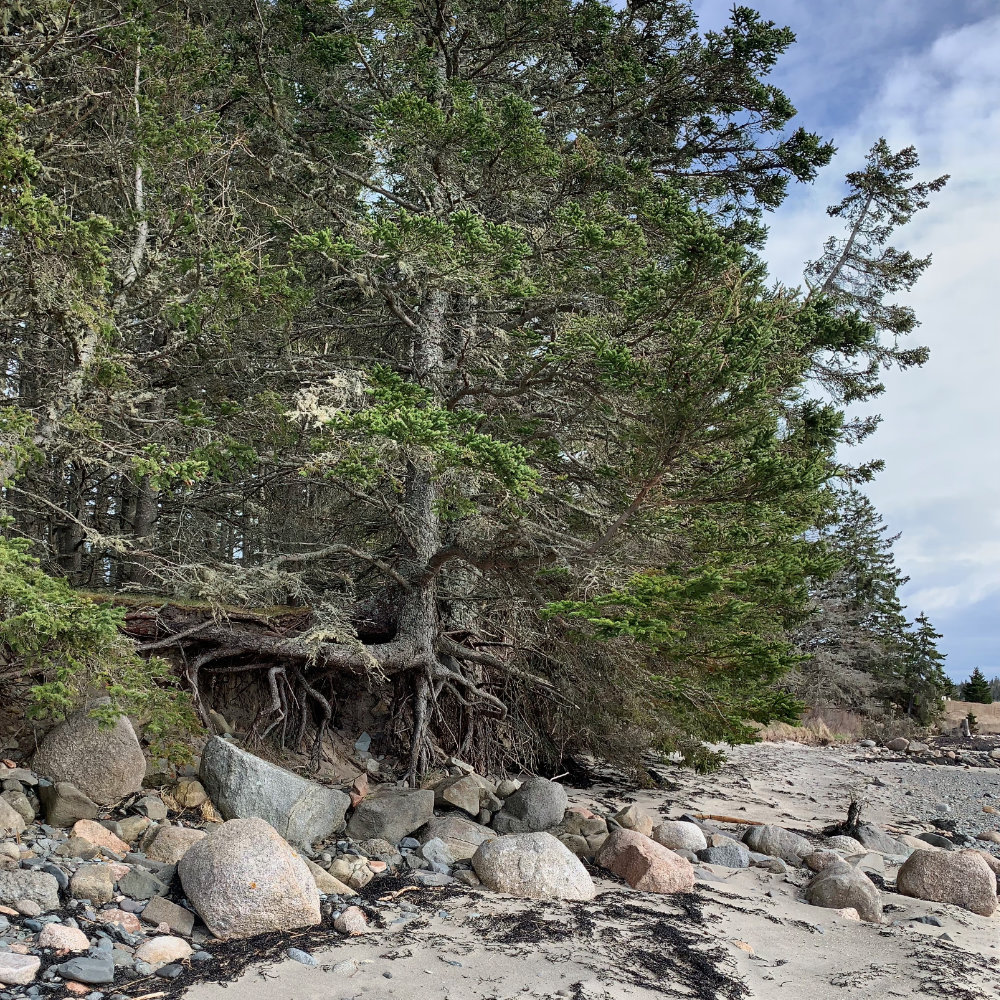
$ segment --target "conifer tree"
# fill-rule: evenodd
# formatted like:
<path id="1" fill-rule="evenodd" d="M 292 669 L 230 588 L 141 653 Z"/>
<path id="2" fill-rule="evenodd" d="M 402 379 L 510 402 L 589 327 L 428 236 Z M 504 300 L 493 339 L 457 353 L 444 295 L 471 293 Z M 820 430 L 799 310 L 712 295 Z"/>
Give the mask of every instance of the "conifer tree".
<path id="1" fill-rule="evenodd" d="M 992 704 L 993 698 L 990 684 L 978 666 L 973 671 L 971 677 L 962 687 L 962 697 L 964 701 L 984 704 Z"/>

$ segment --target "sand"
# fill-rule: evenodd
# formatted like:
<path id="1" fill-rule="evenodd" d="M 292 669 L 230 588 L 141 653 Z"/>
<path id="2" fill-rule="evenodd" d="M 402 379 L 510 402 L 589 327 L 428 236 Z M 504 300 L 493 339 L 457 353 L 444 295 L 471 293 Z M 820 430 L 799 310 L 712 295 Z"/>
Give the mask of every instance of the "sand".
<path id="1" fill-rule="evenodd" d="M 309 949 L 321 964 L 313 969 L 289 960 L 251 967 L 231 984 L 197 984 L 184 995 L 192 1000 L 335 1000 L 350 998 L 445 998 L 449 1000 L 501 1000 L 546 997 L 588 1000 L 660 997 L 697 997 L 703 1000 L 945 997 L 960 1000 L 1000 996 L 1000 916 L 984 918 L 950 906 L 884 893 L 885 921 L 881 926 L 855 921 L 803 902 L 804 871 L 778 875 L 756 868 L 739 871 L 702 865 L 693 895 L 660 897 L 600 878 L 598 899 L 588 903 L 537 903 L 464 887 L 414 890 L 378 904 L 388 925 L 354 939 L 309 937 Z M 866 818 L 902 829 L 919 831 L 948 788 L 964 788 L 953 815 L 996 828 L 1000 817 L 983 815 L 976 795 L 1000 795 L 1000 771 L 920 766 L 851 747 L 809 748 L 787 742 L 735 749 L 725 770 L 708 777 L 672 770 L 672 791 L 629 791 L 609 785 L 571 793 L 572 801 L 606 810 L 636 800 L 655 814 L 676 818 L 685 812 L 703 812 L 771 822 L 811 834 L 843 818 L 852 795 L 866 799 Z M 912 922 L 923 915 L 935 917 L 941 926 Z M 897 869 L 886 863 L 885 877 L 891 887 Z M 377 891 L 387 896 L 396 883 Z"/>

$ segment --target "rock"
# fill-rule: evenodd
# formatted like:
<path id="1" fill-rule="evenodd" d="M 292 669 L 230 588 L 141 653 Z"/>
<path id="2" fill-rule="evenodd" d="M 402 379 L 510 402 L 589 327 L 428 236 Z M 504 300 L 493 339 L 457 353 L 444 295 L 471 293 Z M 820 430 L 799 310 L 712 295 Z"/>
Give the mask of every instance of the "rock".
<path id="1" fill-rule="evenodd" d="M 345 883 L 353 889 L 361 889 L 370 882 L 373 877 L 373 872 L 365 858 L 344 856 L 336 859 L 331 865 L 329 873 L 338 880 Z"/>
<path id="2" fill-rule="evenodd" d="M 181 860 L 192 846 L 205 838 L 207 833 L 203 830 L 169 825 L 164 825 L 159 827 L 146 852 L 149 859 L 170 864 L 175 864 Z"/>
<path id="3" fill-rule="evenodd" d="M 567 792 L 560 784 L 537 777 L 531 777 L 521 787 L 506 799 L 503 809 L 493 817 L 493 827 L 499 834 L 514 834 L 544 831 L 559 824 L 563 818 L 568 802 Z"/>
<path id="4" fill-rule="evenodd" d="M 106 954 L 101 954 L 94 956 L 81 956 L 54 967 L 61 977 L 78 982 L 94 985 L 113 983 L 115 966 L 110 951 Z"/>
<path id="5" fill-rule="evenodd" d="M 47 734 L 33 760 L 33 770 L 55 782 L 69 782 L 96 804 L 109 806 L 141 789 L 146 767 L 145 758 L 131 723 L 126 717 L 120 716 L 111 728 L 103 728 L 85 709 L 54 728 Z"/>
<path id="6" fill-rule="evenodd" d="M 191 934 L 194 924 L 194 914 L 190 911 L 167 899 L 159 896 L 153 896 L 142 912 L 142 919 L 155 926 L 165 924 L 169 929 L 171 933 L 186 936 Z"/>
<path id="7" fill-rule="evenodd" d="M 445 843 L 439 838 L 431 838 L 422 844 L 420 855 L 433 866 L 437 865 L 444 869 L 448 869 L 455 864 L 455 859 Z"/>
<path id="8" fill-rule="evenodd" d="M 938 834 L 931 832 L 924 832 L 917 835 L 917 839 L 933 847 L 943 850 L 950 851 L 955 849 L 955 843 L 947 838 Z"/>
<path id="9" fill-rule="evenodd" d="M 902 834 L 897 839 L 901 847 L 909 849 L 909 851 L 918 850 L 938 851 L 942 849 L 927 842 L 909 834 Z"/>
<path id="10" fill-rule="evenodd" d="M 856 838 L 865 848 L 887 854 L 896 855 L 904 853 L 895 839 L 889 836 L 873 824 L 869 823 L 863 823 L 858 826 L 856 832 Z"/>
<path id="11" fill-rule="evenodd" d="M 28 798 L 21 789 L 4 791 L 0 797 L 5 803 L 21 816 L 27 825 L 35 821 L 35 810 Z M 4 820 L 0 817 L 0 832 L 5 824 Z"/>
<path id="12" fill-rule="evenodd" d="M 58 923 L 49 923 L 44 926 L 39 934 L 37 945 L 41 948 L 50 948 L 60 951 L 85 952 L 90 946 L 89 938 L 82 931 L 77 928 Z"/>
<path id="13" fill-rule="evenodd" d="M 848 907 L 853 907 L 864 920 L 877 923 L 882 919 L 882 905 L 879 891 L 872 881 L 859 870 L 839 861 L 815 875 L 806 888 L 806 899 L 813 905 L 838 910 Z"/>
<path id="14" fill-rule="evenodd" d="M 992 749 L 989 753 L 989 757 L 993 760 L 1000 760 L 1000 747 Z"/>
<path id="15" fill-rule="evenodd" d="M 375 856 L 379 856 L 392 857 L 398 854 L 396 846 L 383 839 L 377 838 L 357 842 L 356 846 L 361 852 L 370 857 Z M 414 841 L 413 848 L 419 846 L 419 841 Z M 460 817 L 452 817 L 457 821 Z"/>
<path id="16" fill-rule="evenodd" d="M 905 751 L 910 754 L 922 754 L 928 752 L 929 748 L 927 745 L 915 741 L 911 741 Z"/>
<path id="17" fill-rule="evenodd" d="M 89 841 L 79 837 L 71 837 L 59 844 L 54 853 L 59 857 L 74 858 L 85 860 L 90 860 L 100 855 L 100 848 Z"/>
<path id="18" fill-rule="evenodd" d="M 483 842 L 471 860 L 477 877 L 491 889 L 521 898 L 544 899 L 589 900 L 594 898 L 596 891 L 593 881 L 579 859 L 551 834 L 538 832 L 505 836 Z"/>
<path id="19" fill-rule="evenodd" d="M 171 788 L 171 795 L 183 809 L 196 809 L 201 807 L 209 798 L 205 788 L 199 780 L 192 778 L 182 778 Z"/>
<path id="20" fill-rule="evenodd" d="M 88 900 L 97 904 L 109 902 L 114 894 L 114 879 L 110 867 L 106 864 L 89 864 L 79 869 L 72 877 L 70 881 L 70 893 L 72 898 Z"/>
<path id="21" fill-rule="evenodd" d="M 168 886 L 149 871 L 140 867 L 135 867 L 119 881 L 119 889 L 126 896 L 134 900 L 146 900 L 157 895 L 166 895 L 168 891 Z"/>
<path id="22" fill-rule="evenodd" d="M 119 826 L 121 838 L 129 844 L 133 844 L 140 838 L 150 825 L 150 821 L 146 816 L 132 815 L 124 818 L 120 821 Z"/>
<path id="23" fill-rule="evenodd" d="M 595 858 L 598 864 L 626 880 L 632 887 L 640 890 L 661 893 L 690 892 L 694 884 L 694 874 L 691 865 L 668 849 L 635 831 L 619 828 L 611 833 Z"/>
<path id="24" fill-rule="evenodd" d="M 159 795 L 150 794 L 143 797 L 134 804 L 135 809 L 151 821 L 158 822 L 166 821 L 168 814 L 168 810 L 166 804 Z"/>
<path id="25" fill-rule="evenodd" d="M 22 899 L 31 899 L 38 903 L 45 912 L 59 908 L 59 883 L 54 876 L 45 872 L 21 869 L 12 871 L 0 870 L 0 904 L 9 905 Z"/>
<path id="26" fill-rule="evenodd" d="M 352 936 L 363 934 L 368 931 L 368 920 L 363 910 L 356 906 L 349 906 L 334 921 L 334 927 L 338 932 Z"/>
<path id="27" fill-rule="evenodd" d="M 308 953 L 296 948 L 289 948 L 285 951 L 287 957 L 304 965 L 310 966 L 314 966 L 318 965 L 318 960 L 313 956 Z"/>
<path id="28" fill-rule="evenodd" d="M 80 819 L 92 819 L 98 816 L 100 810 L 98 805 L 73 785 L 67 782 L 59 782 L 39 786 L 39 796 L 43 806 L 48 824 L 55 827 L 70 827 Z"/>
<path id="29" fill-rule="evenodd" d="M 633 830 L 647 837 L 651 837 L 653 833 L 654 819 L 638 804 L 632 803 L 620 810 L 614 817 L 615 821 L 623 828 Z M 686 845 L 679 845 L 692 849 Z"/>
<path id="30" fill-rule="evenodd" d="M 351 803 L 350 796 L 340 790 L 329 788 L 269 763 L 237 747 L 220 737 L 212 736 L 207 743 L 201 757 L 200 776 L 205 789 L 225 819 L 261 818 L 282 837 L 293 844 L 309 847 L 315 842 L 345 829 L 345 814 Z"/>
<path id="31" fill-rule="evenodd" d="M 736 869 L 748 868 L 750 864 L 750 853 L 745 844 L 729 839 L 727 843 L 711 846 L 696 852 L 697 859 L 705 863 Z"/>
<path id="32" fill-rule="evenodd" d="M 11 985 L 27 985 L 32 983 L 40 967 L 41 961 L 39 957 L 0 951 L 0 984 Z"/>
<path id="33" fill-rule="evenodd" d="M 847 854 L 864 853 L 865 849 L 864 845 L 853 837 L 838 835 L 826 837 L 825 846 L 831 849 L 846 852 Z"/>
<path id="34" fill-rule="evenodd" d="M 418 837 L 422 843 L 435 839 L 442 840 L 454 859 L 458 861 L 471 859 L 482 844 L 497 837 L 495 831 L 454 814 L 433 818 L 419 830 Z"/>
<path id="35" fill-rule="evenodd" d="M 118 927 L 130 934 L 138 934 L 142 930 L 139 918 L 134 914 L 121 909 L 108 909 L 97 912 L 97 918 L 101 923 Z"/>
<path id="36" fill-rule="evenodd" d="M 318 891 L 325 895 L 331 895 L 352 896 L 356 894 L 354 889 L 342 882 L 307 858 L 304 858 L 306 864 L 315 881 Z"/>
<path id="37" fill-rule="evenodd" d="M 347 826 L 347 833 L 353 840 L 383 839 L 395 844 L 433 819 L 434 792 L 426 789 L 398 789 L 392 788 L 374 793 L 366 797 L 356 809 Z"/>
<path id="38" fill-rule="evenodd" d="M 1000 832 L 993 830 L 987 830 L 989 831 L 984 831 L 976 835 L 976 839 L 981 841 L 993 843 L 1000 843 Z"/>
<path id="39" fill-rule="evenodd" d="M 806 867 L 815 873 L 821 872 L 835 865 L 844 863 L 841 855 L 834 851 L 828 850 L 818 850 L 806 856 L 802 859 Z"/>
<path id="40" fill-rule="evenodd" d="M 101 824 L 92 819 L 84 819 L 76 822 L 71 831 L 73 836 L 83 839 L 100 848 L 105 848 L 123 856 L 129 852 L 129 845 Z"/>
<path id="41" fill-rule="evenodd" d="M 699 827 L 692 823 L 681 821 L 665 821 L 656 827 L 652 832 L 652 839 L 662 846 L 671 849 L 681 849 L 694 852 L 705 850 L 708 846 L 705 835 Z"/>
<path id="42" fill-rule="evenodd" d="M 496 793 L 500 799 L 504 799 L 508 798 L 521 787 L 521 783 L 514 779 L 504 779 L 498 784 Z"/>
<path id="43" fill-rule="evenodd" d="M 135 954 L 136 959 L 147 963 L 155 969 L 170 963 L 182 961 L 190 957 L 193 953 L 192 947 L 181 938 L 167 935 L 160 935 L 152 938 L 140 945 Z"/>
<path id="44" fill-rule="evenodd" d="M 805 838 L 777 826 L 769 824 L 751 827 L 744 836 L 743 840 L 751 850 L 777 857 L 791 864 L 798 864 L 802 857 L 815 851 L 812 843 Z"/>
<path id="45" fill-rule="evenodd" d="M 0 843 L 0 858 L 5 858 L 17 862 L 20 860 L 20 849 L 16 843 L 7 842 L 9 843 Z"/>
<path id="46" fill-rule="evenodd" d="M 950 852 L 915 851 L 897 872 L 897 891 L 902 895 L 959 906 L 983 916 L 992 916 L 997 908 L 996 878 L 983 857 L 976 851 L 965 850 Z"/>
<path id="47" fill-rule="evenodd" d="M 20 914 L 27 917 L 37 917 L 41 915 L 42 911 L 41 906 L 36 901 L 28 899 L 22 899 L 15 902 L 14 909 Z"/>
<path id="48" fill-rule="evenodd" d="M 474 817 L 479 814 L 482 788 L 474 775 L 463 775 L 447 779 L 436 786 L 434 790 L 434 804 L 438 807 L 450 805 L 461 810 Z"/>
<path id="49" fill-rule="evenodd" d="M 321 919 L 319 895 L 315 881 L 304 861 L 280 836 L 274 828 L 259 818 L 228 820 L 206 838 L 193 845 L 178 865 L 183 891 L 211 932 L 218 938 L 242 938 L 274 930 L 282 931 L 318 924 Z"/>
<path id="50" fill-rule="evenodd" d="M 557 835 L 557 839 L 567 847 L 572 853 L 578 857 L 585 858 L 592 857 L 593 853 L 586 838 L 575 834 L 562 833 Z"/>
<path id="51" fill-rule="evenodd" d="M 24 817 L 4 798 L 0 796 L 0 836 L 17 836 L 26 829 L 27 823 Z"/>
<path id="52" fill-rule="evenodd" d="M 859 742 L 860 747 L 868 749 L 874 749 L 877 745 L 875 741 L 870 739 L 864 739 Z"/>
<path id="53" fill-rule="evenodd" d="M 887 749 L 898 752 L 906 751 L 910 745 L 909 740 L 901 737 L 897 737 L 889 741 L 886 745 Z"/>

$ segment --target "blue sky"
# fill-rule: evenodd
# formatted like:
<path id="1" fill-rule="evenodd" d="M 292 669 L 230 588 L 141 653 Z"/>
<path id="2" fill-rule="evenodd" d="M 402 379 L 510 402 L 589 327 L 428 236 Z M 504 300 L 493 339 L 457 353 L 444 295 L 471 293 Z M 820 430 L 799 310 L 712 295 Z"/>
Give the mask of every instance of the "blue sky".
<path id="1" fill-rule="evenodd" d="M 978 665 L 989 676 L 1000 676 L 1000 311 L 994 292 L 1000 288 L 1000 2 L 985 0 L 743 0 L 769 19 L 792 27 L 799 39 L 771 76 L 800 110 L 799 123 L 833 140 L 840 152 L 815 185 L 797 189 L 772 219 L 768 255 L 775 277 L 790 285 L 799 283 L 803 261 L 814 257 L 831 226 L 824 207 L 840 199 L 843 173 L 860 166 L 872 141 L 884 135 L 893 146 L 916 144 L 923 162 L 923 177 L 952 174 L 949 185 L 900 237 L 897 243 L 920 254 L 931 252 L 935 261 L 909 298 L 923 324 L 912 338 L 931 347 L 931 361 L 921 370 L 886 375 L 887 392 L 872 408 L 885 418 L 880 430 L 851 457 L 883 457 L 888 467 L 868 490 L 894 531 L 902 531 L 896 558 L 911 580 L 904 595 L 911 617 L 925 610 L 942 633 L 950 675 L 963 680 Z M 732 4 L 718 0 L 694 0 L 704 28 L 722 26 Z"/>

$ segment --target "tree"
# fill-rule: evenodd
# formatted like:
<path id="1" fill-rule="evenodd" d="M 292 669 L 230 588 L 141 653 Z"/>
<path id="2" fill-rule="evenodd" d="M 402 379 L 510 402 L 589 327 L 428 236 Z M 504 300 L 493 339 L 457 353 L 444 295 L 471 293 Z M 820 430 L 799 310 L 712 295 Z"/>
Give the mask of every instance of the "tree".
<path id="1" fill-rule="evenodd" d="M 986 679 L 980 668 L 976 667 L 970 678 L 962 687 L 962 697 L 964 701 L 984 704 L 991 704 L 993 700 L 990 684 Z"/>

